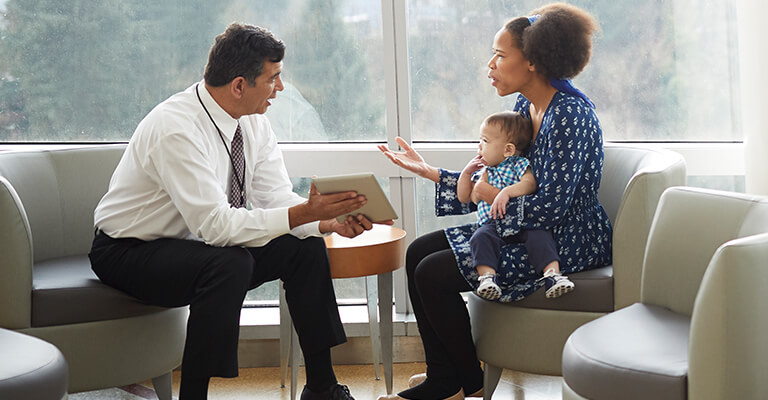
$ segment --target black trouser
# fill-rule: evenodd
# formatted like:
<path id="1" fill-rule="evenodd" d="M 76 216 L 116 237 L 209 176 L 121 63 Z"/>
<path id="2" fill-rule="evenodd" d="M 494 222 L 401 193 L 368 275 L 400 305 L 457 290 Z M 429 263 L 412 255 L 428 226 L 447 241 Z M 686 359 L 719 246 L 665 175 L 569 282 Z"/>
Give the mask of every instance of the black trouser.
<path id="1" fill-rule="evenodd" d="M 102 281 L 147 303 L 166 307 L 191 306 L 182 365 L 182 374 L 189 378 L 234 377 L 238 375 L 237 352 L 240 312 L 246 292 L 268 281 L 282 279 L 285 283 L 287 302 L 304 354 L 311 354 L 347 341 L 339 315 L 330 275 L 330 269 L 326 247 L 322 238 L 299 239 L 290 235 L 281 236 L 258 248 L 228 247 L 214 247 L 198 241 L 171 239 L 160 239 L 146 242 L 138 239 L 114 239 L 99 231 L 94 240 L 90 256 L 93 270 Z"/>
<path id="2" fill-rule="evenodd" d="M 546 266 L 553 261 L 560 261 L 555 242 L 551 232 L 546 230 L 523 230 L 514 235 L 502 238 L 498 234 L 493 223 L 489 223 L 481 226 L 470 238 L 470 244 L 474 266 L 485 265 L 497 270 L 501 262 L 501 248 L 504 244 L 517 243 L 523 243 L 526 248 L 530 264 L 534 266 L 537 273 L 541 274 Z"/>
<path id="3" fill-rule="evenodd" d="M 460 273 L 453 253 L 442 230 L 424 235 L 418 238 L 409 246 L 406 257 L 406 266 L 409 294 L 425 351 L 428 376 L 438 378 L 452 378 L 460 381 L 466 390 L 477 390 L 482 384 L 482 373 L 473 342 L 468 311 L 460 293 L 473 289 Z"/>

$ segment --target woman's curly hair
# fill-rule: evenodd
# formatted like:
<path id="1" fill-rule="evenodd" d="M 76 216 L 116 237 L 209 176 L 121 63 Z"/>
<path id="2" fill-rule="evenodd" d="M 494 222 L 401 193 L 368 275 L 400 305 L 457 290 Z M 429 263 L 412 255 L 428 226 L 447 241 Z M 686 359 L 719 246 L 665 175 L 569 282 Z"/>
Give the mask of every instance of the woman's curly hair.
<path id="1" fill-rule="evenodd" d="M 549 78 L 562 79 L 573 78 L 581 72 L 590 60 L 592 44 L 592 35 L 599 30 L 598 24 L 590 14 L 580 8 L 564 3 L 553 3 L 532 11 L 531 15 L 541 15 L 534 24 L 530 24 L 527 17 L 520 17 L 510 20 L 505 26 L 506 30 L 512 35 L 516 45 L 522 52 L 525 58 L 535 66 L 537 71 Z"/>

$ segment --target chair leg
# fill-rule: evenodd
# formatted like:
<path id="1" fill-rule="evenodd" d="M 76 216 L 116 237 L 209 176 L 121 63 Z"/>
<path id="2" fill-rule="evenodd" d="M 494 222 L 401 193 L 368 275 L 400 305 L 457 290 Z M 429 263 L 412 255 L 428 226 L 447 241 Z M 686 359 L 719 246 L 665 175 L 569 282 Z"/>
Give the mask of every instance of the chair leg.
<path id="1" fill-rule="evenodd" d="M 159 400 L 172 400 L 172 372 L 170 371 L 165 374 L 154 378 L 153 377 L 152 382 L 153 386 Z"/>
<path id="2" fill-rule="evenodd" d="M 294 328 L 292 322 L 290 325 L 291 329 L 290 350 L 290 369 L 291 373 L 290 394 L 290 400 L 295 400 L 298 388 L 297 384 L 299 372 L 299 366 L 301 362 L 301 354 L 298 336 Z"/>
<path id="3" fill-rule="evenodd" d="M 504 368 L 493 366 L 487 363 L 484 363 L 484 394 L 483 396 L 484 400 L 491 400 L 492 395 L 496 388 L 501 377 L 502 372 Z"/>
<path id="4" fill-rule="evenodd" d="M 365 282 L 367 298 L 367 304 L 369 320 L 370 335 L 372 347 L 373 359 L 376 380 L 380 380 L 381 344 L 377 304 L 378 300 L 377 280 L 375 275 L 365 277 Z"/>
<path id="5" fill-rule="evenodd" d="M 279 282 L 279 301 L 280 323 L 280 382 L 281 388 L 285 387 L 288 371 L 290 350 L 291 330 L 291 320 L 285 296 L 285 291 L 283 286 L 283 282 Z"/>

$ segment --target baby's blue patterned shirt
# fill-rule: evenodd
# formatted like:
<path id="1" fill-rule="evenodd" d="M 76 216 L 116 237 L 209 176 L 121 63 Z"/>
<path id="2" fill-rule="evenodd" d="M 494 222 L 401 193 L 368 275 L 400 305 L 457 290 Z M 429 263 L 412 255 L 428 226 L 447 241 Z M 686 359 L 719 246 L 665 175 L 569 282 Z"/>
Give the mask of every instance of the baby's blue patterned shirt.
<path id="1" fill-rule="evenodd" d="M 502 189 L 508 186 L 519 182 L 530 164 L 529 160 L 521 156 L 513 155 L 505 159 L 496 166 L 489 166 L 474 173 L 471 178 L 472 182 L 477 182 L 480 178 L 486 169 L 488 173 L 488 180 L 491 185 L 499 189 Z M 490 210 L 492 205 L 484 201 L 480 201 L 477 206 L 478 222 L 481 225 L 487 223 L 491 218 Z"/>

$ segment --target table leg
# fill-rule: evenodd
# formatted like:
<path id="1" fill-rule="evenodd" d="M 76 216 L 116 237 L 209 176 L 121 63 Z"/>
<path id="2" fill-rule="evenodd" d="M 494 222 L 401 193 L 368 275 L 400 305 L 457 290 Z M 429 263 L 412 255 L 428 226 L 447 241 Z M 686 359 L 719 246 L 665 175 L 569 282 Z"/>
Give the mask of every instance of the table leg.
<path id="1" fill-rule="evenodd" d="M 379 324 L 377 308 L 378 298 L 377 279 L 376 275 L 366 276 L 365 279 L 368 314 L 369 318 L 370 336 L 372 345 L 373 359 L 376 380 L 380 380 L 380 374 L 379 372 L 381 360 L 381 344 Z"/>
<path id="2" fill-rule="evenodd" d="M 393 294 L 393 275 L 391 271 L 377 276 L 378 284 L 378 294 L 379 314 L 382 348 L 382 355 L 384 366 L 384 375 L 387 394 L 391 394 L 393 387 L 393 318 L 392 313 L 393 308 L 392 304 Z"/>

